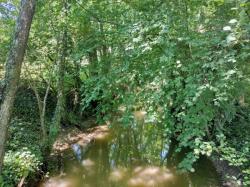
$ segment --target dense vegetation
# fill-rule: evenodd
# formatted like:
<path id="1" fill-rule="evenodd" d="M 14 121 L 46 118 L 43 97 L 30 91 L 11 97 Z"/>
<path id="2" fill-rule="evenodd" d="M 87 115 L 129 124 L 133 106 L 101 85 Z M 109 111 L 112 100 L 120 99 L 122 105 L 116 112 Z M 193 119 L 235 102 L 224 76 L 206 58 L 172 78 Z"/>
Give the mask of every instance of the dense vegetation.
<path id="1" fill-rule="evenodd" d="M 246 0 L 133 0 L 129 1 L 123 0 L 96 1 L 92 0 L 37 0 L 25 56 L 22 67 L 21 78 L 19 82 L 11 121 L 9 125 L 9 134 L 5 153 L 4 164 L 0 181 L 4 186 L 17 184 L 24 177 L 31 177 L 40 170 L 53 142 L 64 125 L 78 125 L 89 116 L 95 116 L 100 125 L 110 120 L 112 125 L 113 116 L 117 114 L 122 106 L 124 110 L 121 123 L 124 127 L 133 126 L 133 112 L 139 110 L 146 111 L 153 124 L 160 126 L 166 137 L 176 138 L 179 148 L 175 151 L 190 150 L 179 166 L 180 171 L 194 171 L 193 165 L 201 155 L 216 155 L 239 168 L 242 173 L 244 186 L 250 185 L 250 86 L 249 78 L 250 69 L 247 65 L 250 61 L 250 2 Z M 4 75 L 9 69 L 4 70 L 4 63 L 8 64 L 8 54 L 12 47 L 11 42 L 14 35 L 13 31 L 16 19 L 19 14 L 19 0 L 0 1 L 0 54 L 2 86 L 1 90 L 5 89 Z M 5 98 L 1 97 L 2 104 Z"/>

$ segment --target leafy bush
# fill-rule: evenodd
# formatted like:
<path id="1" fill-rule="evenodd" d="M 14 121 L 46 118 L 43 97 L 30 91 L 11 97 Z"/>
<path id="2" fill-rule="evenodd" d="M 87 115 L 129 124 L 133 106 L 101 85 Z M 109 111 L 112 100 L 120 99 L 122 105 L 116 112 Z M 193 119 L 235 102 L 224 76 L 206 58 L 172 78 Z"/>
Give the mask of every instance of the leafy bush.
<path id="1" fill-rule="evenodd" d="M 17 118 L 13 118 L 11 121 L 10 127 L 9 130 L 9 138 L 7 144 L 7 150 L 18 151 L 20 148 L 25 147 L 26 147 L 38 156 L 41 155 L 40 148 L 41 145 L 39 145 L 41 139 L 40 132 L 40 125 L 37 123 L 33 122 L 33 123 L 25 121 L 27 120 Z"/>
<path id="2" fill-rule="evenodd" d="M 32 177 L 38 169 L 41 163 L 42 159 L 41 149 L 41 145 L 39 144 L 41 139 L 39 135 L 40 133 L 40 127 L 38 123 L 32 122 L 28 122 L 25 120 L 14 117 L 11 122 L 9 129 L 9 137 L 6 148 L 8 150 L 5 156 L 4 161 L 4 166 L 2 176 L 2 182 L 0 182 L 4 187 L 9 186 L 14 186 L 20 181 L 22 177 Z M 31 120 L 34 121 L 36 120 Z"/>
<path id="3" fill-rule="evenodd" d="M 14 152 L 12 151 L 8 151 L 5 156 L 4 161 L 4 166 L 2 174 L 2 185 L 7 186 L 13 186 L 17 184 L 21 179 L 23 177 L 27 177 L 35 172 L 39 170 L 39 165 L 40 167 L 41 163 L 35 154 L 31 153 L 27 148 L 23 148 L 23 149 Z"/>

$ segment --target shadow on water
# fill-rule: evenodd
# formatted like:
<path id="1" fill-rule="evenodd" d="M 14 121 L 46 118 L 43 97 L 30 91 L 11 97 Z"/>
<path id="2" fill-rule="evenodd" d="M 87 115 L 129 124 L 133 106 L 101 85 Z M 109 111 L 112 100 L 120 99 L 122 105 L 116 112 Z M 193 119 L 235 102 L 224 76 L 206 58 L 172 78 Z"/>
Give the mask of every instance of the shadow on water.
<path id="1" fill-rule="evenodd" d="M 138 126 L 131 128 L 123 128 L 116 126 L 110 132 L 113 136 L 98 136 L 88 150 L 79 150 L 79 145 L 72 145 L 72 149 L 60 157 L 61 170 L 59 175 L 51 178 L 44 182 L 40 187 L 215 187 L 220 186 L 217 173 L 209 160 L 205 158 L 201 158 L 196 164 L 194 173 L 179 175 L 176 172 L 176 165 L 185 153 L 178 154 L 174 154 L 175 144 L 161 134 L 162 131 L 152 124 L 137 125 Z"/>

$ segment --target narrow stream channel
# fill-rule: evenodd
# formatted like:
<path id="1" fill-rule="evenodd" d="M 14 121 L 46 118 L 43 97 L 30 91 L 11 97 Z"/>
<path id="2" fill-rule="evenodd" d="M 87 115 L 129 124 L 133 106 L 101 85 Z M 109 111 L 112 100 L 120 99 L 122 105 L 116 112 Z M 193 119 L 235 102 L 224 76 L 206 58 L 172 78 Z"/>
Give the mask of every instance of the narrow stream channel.
<path id="1" fill-rule="evenodd" d="M 57 177 L 52 177 L 39 186 L 42 187 L 220 187 L 219 178 L 217 173 L 211 162 L 206 158 L 202 158 L 194 165 L 195 172 L 187 174 L 177 174 L 176 169 L 178 163 L 185 153 L 177 154 L 174 151 L 175 147 L 173 142 L 164 137 L 161 130 L 157 130 L 154 125 L 145 125 L 131 128 L 121 128 L 111 131 L 109 135 L 95 139 L 88 150 L 81 150 L 81 157 L 77 156 L 72 150 L 64 154 L 60 159 L 60 166 Z"/>

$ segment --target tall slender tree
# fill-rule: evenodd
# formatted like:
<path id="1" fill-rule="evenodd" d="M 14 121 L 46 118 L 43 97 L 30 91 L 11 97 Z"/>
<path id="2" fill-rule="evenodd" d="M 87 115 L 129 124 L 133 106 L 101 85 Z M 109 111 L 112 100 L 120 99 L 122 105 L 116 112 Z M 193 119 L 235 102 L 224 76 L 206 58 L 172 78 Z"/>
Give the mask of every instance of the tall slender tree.
<path id="1" fill-rule="evenodd" d="M 62 39 L 61 40 L 60 58 L 57 63 L 57 102 L 54 115 L 53 118 L 53 122 L 51 127 L 50 128 L 50 135 L 49 139 L 50 143 L 52 143 L 58 134 L 60 128 L 60 124 L 62 119 L 64 115 L 64 107 L 65 103 L 64 92 L 64 86 L 65 70 L 65 66 L 67 54 L 67 38 L 68 34 L 67 27 L 67 23 L 63 25 Z M 66 21 L 68 17 L 68 13 L 69 5 L 67 0 L 65 0 L 64 2 L 63 0 L 64 12 L 64 18 Z"/>
<path id="2" fill-rule="evenodd" d="M 24 57 L 30 30 L 31 25 L 35 9 L 36 0 L 22 0 L 20 6 L 20 12 L 16 22 L 15 34 L 13 40 L 12 44 L 6 64 L 4 82 L 2 91 L 2 95 L 0 107 L 0 172 L 2 171 L 3 161 L 5 149 L 5 144 L 7 136 L 8 126 L 10 119 L 14 101 L 15 96 L 19 82 L 22 64 Z"/>

